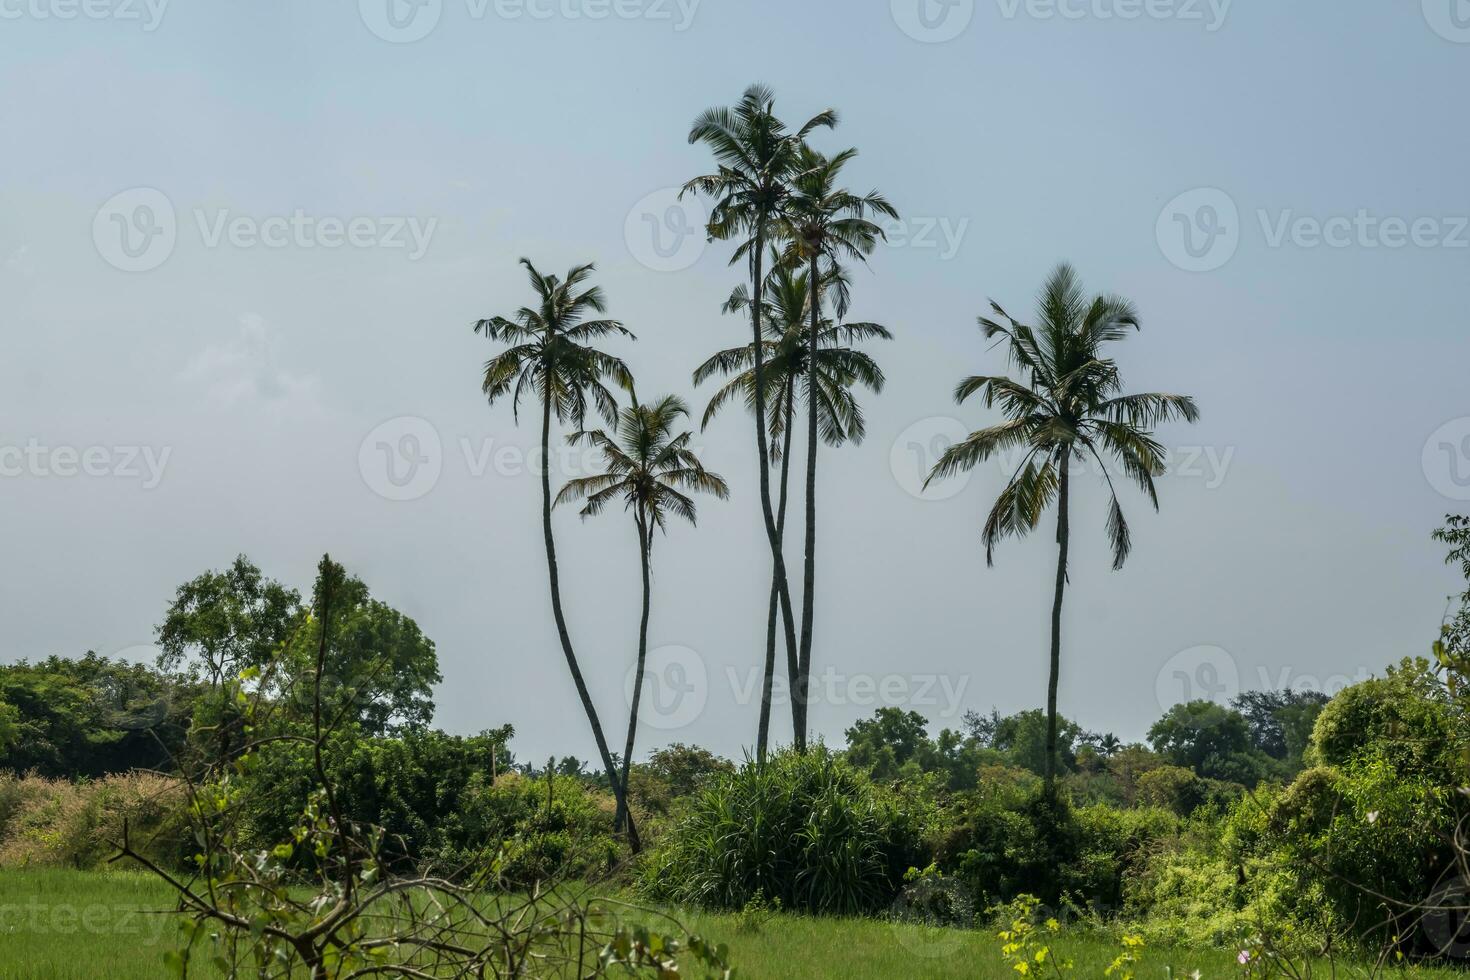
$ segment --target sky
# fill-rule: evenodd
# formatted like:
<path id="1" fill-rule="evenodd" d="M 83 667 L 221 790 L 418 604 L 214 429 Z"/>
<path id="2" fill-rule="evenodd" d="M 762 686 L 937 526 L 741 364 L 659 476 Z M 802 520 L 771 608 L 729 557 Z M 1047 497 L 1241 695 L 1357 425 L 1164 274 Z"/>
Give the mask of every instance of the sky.
<path id="1" fill-rule="evenodd" d="M 711 161 L 685 138 L 694 116 L 763 81 L 793 124 L 830 105 L 842 119 L 816 146 L 861 151 L 845 172 L 854 190 L 882 190 L 903 215 L 854 282 L 852 317 L 887 324 L 895 339 L 870 346 L 888 378 L 881 395 L 865 394 L 867 440 L 819 455 L 813 734 L 840 745 L 844 728 L 884 705 L 920 711 L 938 728 L 959 726 L 965 710 L 1018 711 L 1043 704 L 1055 546 L 1049 524 L 985 562 L 978 529 L 1004 479 L 1003 460 L 924 494 L 916 477 L 941 447 L 996 416 L 950 396 L 961 376 L 1005 370 L 975 324 L 992 299 L 1023 320 L 1050 268 L 1070 260 L 1090 288 L 1132 298 L 1143 328 L 1115 351 L 1128 388 L 1193 394 L 1203 418 L 1156 433 L 1172 452 L 1157 515 L 1134 489 L 1123 492 L 1136 547 L 1124 570 L 1110 570 L 1101 475 L 1084 471 L 1074 485 L 1073 558 L 1063 632 L 1060 710 L 1086 727 L 1138 740 L 1169 703 L 1250 689 L 1337 688 L 1428 650 L 1457 582 L 1430 534 L 1446 513 L 1470 510 L 1467 326 L 1470 7 L 1465 1 L 1230 3 L 1223 0 L 396 0 L 188 4 L 174 0 L 0 0 L 0 127 L 0 520 L 9 560 L 0 564 L 1 660 L 96 652 L 144 660 L 177 585 L 244 552 L 269 575 L 303 590 L 327 551 L 435 640 L 443 676 L 435 724 L 461 734 L 513 723 L 520 758 L 596 754 L 552 627 L 541 537 L 537 414 L 484 403 L 479 374 L 496 349 L 471 324 L 530 301 L 520 256 L 553 273 L 586 262 L 636 340 L 607 343 L 637 373 L 639 394 L 680 393 L 701 413 L 714 385 L 691 386 L 693 367 L 749 330 L 718 307 L 740 278 L 727 245 L 703 241 L 701 205 L 673 191 Z M 733 492 L 655 542 L 650 672 L 638 752 L 690 741 L 735 758 L 754 743 L 769 580 L 749 416 L 727 410 L 694 441 Z M 570 630 L 606 727 L 625 726 L 640 599 L 635 526 L 620 509 L 583 522 L 568 508 L 555 521 Z M 596 462 L 554 453 L 558 480 Z M 790 741 L 789 712 L 778 708 L 774 738 Z M 798 514 L 787 561 L 800 565 Z"/>

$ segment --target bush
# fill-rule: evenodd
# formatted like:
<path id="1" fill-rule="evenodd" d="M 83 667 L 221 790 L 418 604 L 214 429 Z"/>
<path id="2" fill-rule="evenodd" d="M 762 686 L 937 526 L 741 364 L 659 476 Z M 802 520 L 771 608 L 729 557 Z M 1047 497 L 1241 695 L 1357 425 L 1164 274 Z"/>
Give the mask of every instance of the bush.
<path id="1" fill-rule="evenodd" d="M 1381 759 L 1406 774 L 1424 774 L 1445 784 L 1459 780 L 1465 774 L 1457 767 L 1455 754 L 1463 734 L 1457 730 L 1451 710 L 1442 697 L 1443 688 L 1425 660 L 1405 660 L 1396 668 L 1389 668 L 1386 677 L 1372 679 L 1342 690 L 1319 714 L 1313 730 L 1311 752 L 1313 762 L 1330 766 L 1348 766 L 1360 759 Z"/>
<path id="2" fill-rule="evenodd" d="M 176 865 L 187 855 L 186 830 L 179 811 L 184 796 L 179 782 L 156 774 L 139 772 L 105 777 L 94 781 L 74 782 L 32 776 L 18 777 L 0 774 L 0 867 L 47 867 L 96 868 L 115 853 L 114 842 L 121 839 L 123 820 L 127 821 L 137 848 L 163 863 Z"/>
<path id="3" fill-rule="evenodd" d="M 777 903 L 785 909 L 834 914 L 853 914 L 881 909 L 892 903 L 907 868 L 925 865 L 916 818 L 894 797 L 875 788 L 867 777 L 819 746 L 803 755 L 789 750 L 771 757 L 763 767 L 749 761 L 732 775 L 716 777 L 691 799 L 688 810 L 642 867 L 641 887 L 655 899 L 737 912 L 753 902 Z"/>

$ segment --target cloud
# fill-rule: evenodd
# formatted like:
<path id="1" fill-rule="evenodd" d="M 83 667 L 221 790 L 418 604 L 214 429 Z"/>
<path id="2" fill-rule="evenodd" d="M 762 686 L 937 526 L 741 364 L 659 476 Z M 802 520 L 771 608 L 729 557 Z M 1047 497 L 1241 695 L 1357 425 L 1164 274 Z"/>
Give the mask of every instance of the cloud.
<path id="1" fill-rule="evenodd" d="M 320 378 L 313 374 L 299 374 L 283 368 L 279 362 L 279 340 L 276 331 L 259 314 L 245 313 L 240 316 L 238 335 L 228 341 L 205 348 L 186 365 L 180 377 L 187 382 L 204 387 L 207 400 L 218 405 L 235 408 L 259 407 L 275 413 L 296 415 L 319 411 Z"/>

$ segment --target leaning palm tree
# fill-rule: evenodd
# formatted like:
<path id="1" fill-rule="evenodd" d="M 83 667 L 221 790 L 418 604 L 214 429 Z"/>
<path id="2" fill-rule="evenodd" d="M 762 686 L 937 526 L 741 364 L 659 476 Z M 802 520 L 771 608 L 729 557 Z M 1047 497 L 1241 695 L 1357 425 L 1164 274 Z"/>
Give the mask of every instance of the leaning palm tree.
<path id="1" fill-rule="evenodd" d="M 761 348 L 765 249 L 789 199 L 804 140 L 814 129 L 836 125 L 836 111 L 826 109 L 795 130 L 788 130 L 774 112 L 774 95 L 767 87 L 752 84 L 735 106 L 710 108 L 696 118 L 688 137 L 690 143 L 705 143 L 715 155 L 717 171 L 689 180 L 682 190 L 713 197 L 707 231 L 711 239 L 739 241 L 730 264 L 746 259 L 749 267 L 749 280 L 754 301 L 751 305 L 754 360 L 759 492 L 763 519 L 773 563 L 773 573 L 783 612 L 783 624 L 790 646 L 795 647 L 795 626 L 790 607 L 788 582 L 771 500 L 765 420 L 764 352 Z M 767 659 L 774 657 L 774 639 L 767 642 Z M 804 748 L 804 729 L 798 729 L 798 748 Z"/>
<path id="2" fill-rule="evenodd" d="M 810 365 L 806 311 L 809 298 L 807 271 L 781 262 L 773 249 L 772 270 L 766 279 L 764 322 L 765 385 L 771 462 L 781 467 L 777 509 L 777 540 L 784 543 L 792 437 L 799 389 Z M 831 446 L 861 442 L 866 431 L 864 414 L 852 390 L 858 383 L 878 393 L 886 380 L 873 358 L 849 345 L 868 339 L 892 339 L 887 329 L 877 323 L 834 323 L 824 319 L 819 333 L 816 377 L 822 439 Z M 753 366 L 756 354 L 751 344 L 718 352 L 695 369 L 693 382 L 698 385 L 717 374 L 733 375 L 714 393 L 704 413 L 701 427 L 707 427 L 719 410 L 739 398 L 754 413 L 756 384 Z M 763 673 L 761 709 L 757 737 L 757 761 L 764 761 L 768 746 L 772 688 L 775 665 L 775 631 L 779 593 L 773 576 L 767 623 L 767 656 Z M 846 281 L 840 270 L 827 276 L 826 291 L 838 296 L 837 308 L 845 307 Z M 796 646 L 787 639 L 787 675 L 791 692 L 796 690 L 799 675 Z M 744 286 L 737 287 L 724 307 L 726 312 L 741 312 L 752 302 Z"/>
<path id="3" fill-rule="evenodd" d="M 510 318 L 495 316 L 476 321 L 475 331 L 494 341 L 510 344 L 509 348 L 485 363 L 481 388 L 490 404 L 509 394 L 517 424 L 522 396 L 529 394 L 541 402 L 543 528 L 553 612 L 560 643 L 618 804 L 623 805 L 627 789 L 619 782 L 605 736 L 572 645 L 562 608 L 556 552 L 551 520 L 549 445 L 552 416 L 583 429 L 590 401 L 596 412 L 609 421 L 617 417 L 617 403 L 605 380 L 631 390 L 632 376 L 624 362 L 591 346 L 594 341 L 612 335 L 634 336 L 620 322 L 608 319 L 587 319 L 588 314 L 605 312 L 605 300 L 599 286 L 584 286 L 595 268 L 590 264 L 572 268 L 564 279 L 540 273 L 528 259 L 522 258 L 536 296 L 536 305 L 522 307 Z M 629 820 L 629 839 L 635 850 L 639 845 L 636 828 Z"/>
<path id="4" fill-rule="evenodd" d="M 858 152 L 850 148 L 829 158 L 803 144 L 791 195 L 782 224 L 782 236 L 788 243 L 788 261 L 805 263 L 808 267 L 810 329 L 807 336 L 809 359 L 816 360 L 821 318 L 822 264 L 836 270 L 845 259 L 865 262 L 885 233 L 868 215 L 897 218 L 897 210 L 877 191 L 858 196 L 839 186 L 843 168 Z M 793 695 L 803 733 L 806 728 L 814 619 L 816 516 L 816 472 L 820 393 L 807 392 L 809 457 L 807 461 L 805 496 L 806 509 L 803 590 L 798 686 Z M 809 389 L 816 375 L 805 378 Z"/>
<path id="5" fill-rule="evenodd" d="M 589 443 L 601 451 L 605 472 L 569 481 L 558 494 L 556 505 L 585 499 L 580 515 L 584 518 L 600 513 L 609 502 L 620 499 L 633 515 L 639 541 L 643 591 L 634 685 L 620 783 L 627 790 L 645 668 L 650 607 L 650 575 L 652 534 L 655 529 L 666 532 L 670 515 L 695 523 L 697 510 L 689 492 L 703 492 L 727 500 L 728 488 L 722 477 L 706 470 L 690 444 L 692 432 L 673 433 L 677 421 L 690 414 L 684 402 L 671 394 L 649 405 L 633 404 L 619 413 L 612 434 L 602 430 L 578 432 L 568 437 L 571 444 Z M 620 830 L 629 804 L 626 793 L 618 799 L 614 827 Z"/>
<path id="6" fill-rule="evenodd" d="M 1057 762 L 1057 712 L 1061 619 L 1070 538 L 1069 505 L 1071 466 L 1077 461 L 1094 460 L 1101 468 L 1111 499 L 1107 526 L 1115 570 L 1123 565 L 1131 549 L 1130 534 L 1104 453 L 1159 507 L 1154 478 L 1163 473 L 1166 449 L 1152 437 L 1155 426 L 1178 419 L 1195 422 L 1199 413 L 1191 397 L 1159 393 L 1122 395 L 1118 366 L 1105 355 L 1105 345 L 1125 338 L 1140 326 L 1132 303 L 1113 295 L 1088 299 L 1072 267 L 1062 263 L 1049 277 L 1038 300 L 1038 327 L 1020 324 L 995 303 L 990 304 L 999 320 L 978 318 L 984 335 L 1006 345 L 1009 359 L 1023 374 L 1021 381 L 996 375 L 964 378 L 954 391 L 957 403 L 979 394 L 987 408 L 999 406 L 1007 420 L 972 434 L 943 452 L 925 483 L 966 471 L 1000 453 L 1019 450 L 1021 459 L 985 521 L 982 535 L 988 565 L 993 565 L 995 544 L 1007 536 L 1023 536 L 1037 527 L 1046 508 L 1056 500 L 1058 557 L 1051 628 L 1046 777 L 1047 793 L 1054 793 Z"/>

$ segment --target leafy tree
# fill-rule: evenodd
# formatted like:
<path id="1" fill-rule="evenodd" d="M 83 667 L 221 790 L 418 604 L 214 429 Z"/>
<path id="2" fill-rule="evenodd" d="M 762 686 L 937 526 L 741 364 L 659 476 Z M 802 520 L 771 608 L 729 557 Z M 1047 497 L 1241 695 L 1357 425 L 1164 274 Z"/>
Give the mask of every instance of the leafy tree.
<path id="1" fill-rule="evenodd" d="M 871 214 L 896 218 L 898 213 L 877 191 L 856 195 L 839 186 L 843 168 L 858 152 L 850 148 L 828 158 L 803 144 L 797 163 L 792 192 L 782 224 L 782 234 L 788 244 L 787 261 L 807 264 L 810 326 L 807 335 L 807 355 L 810 362 L 817 363 L 822 320 L 823 266 L 836 270 L 844 260 L 864 261 L 884 236 L 882 229 L 867 217 Z M 816 481 L 819 423 L 817 372 L 810 372 L 806 378 L 808 411 L 803 605 L 799 657 L 799 677 L 792 701 L 799 714 L 799 729 L 806 730 L 814 619 L 816 518 Z"/>
<path id="2" fill-rule="evenodd" d="M 1254 785 L 1268 768 L 1262 755 L 1252 747 L 1246 719 L 1239 712 L 1207 700 L 1197 700 L 1172 706 L 1148 731 L 1151 746 L 1174 765 L 1187 768 L 1204 777 Z"/>
<path id="3" fill-rule="evenodd" d="M 645 668 L 651 599 L 651 552 L 654 530 L 666 532 L 670 516 L 696 523 L 696 506 L 688 493 L 708 493 L 720 499 L 728 499 L 728 486 L 720 475 L 707 471 L 691 447 L 692 431 L 674 432 L 677 422 L 690 414 L 684 402 L 671 394 L 645 406 L 636 401 L 620 413 L 612 435 L 602 430 L 578 432 L 569 438 L 573 444 L 587 442 L 600 449 L 605 472 L 569 481 L 558 495 L 556 504 L 583 500 L 582 518 L 599 514 L 609 502 L 619 500 L 632 512 L 638 535 L 642 580 L 642 603 L 633 694 L 620 780 L 626 788 L 633 751 Z M 619 798 L 614 827 L 621 829 L 628 806 L 625 791 Z"/>
<path id="4" fill-rule="evenodd" d="M 159 668 L 169 671 L 183 670 L 201 675 L 214 687 L 248 667 L 262 667 L 271 660 L 291 634 L 301 614 L 299 593 L 265 577 L 245 555 L 239 555 L 227 570 L 205 572 L 180 586 L 157 632 L 160 649 Z"/>
<path id="5" fill-rule="evenodd" d="M 1470 657 L 1470 516 L 1446 515 L 1444 526 L 1434 532 L 1434 539 L 1448 545 L 1449 550 L 1445 560 L 1448 565 L 1458 565 L 1466 586 L 1465 590 L 1450 601 L 1458 601 L 1459 606 L 1445 622 L 1442 632 L 1442 641 L 1450 655 L 1457 657 Z"/>
<path id="6" fill-rule="evenodd" d="M 995 544 L 1007 536 L 1023 536 L 1036 528 L 1047 506 L 1056 501 L 1058 557 L 1052 617 L 1048 694 L 1047 789 L 1054 790 L 1057 761 L 1057 692 L 1060 668 L 1061 618 L 1070 536 L 1069 513 L 1070 480 L 1073 463 L 1091 459 L 1101 467 L 1112 499 L 1107 524 L 1115 570 L 1123 565 L 1131 549 L 1131 536 L 1102 453 L 1109 453 L 1158 508 L 1154 478 L 1164 472 L 1165 448 L 1152 437 L 1154 427 L 1177 418 L 1194 422 L 1199 413 L 1191 397 L 1160 393 L 1122 395 L 1118 365 L 1106 355 L 1106 345 L 1122 340 L 1140 325 L 1133 305 L 1122 297 L 1101 295 L 1088 300 L 1072 266 L 1063 263 L 1049 276 L 1038 302 L 1039 328 L 1019 323 L 994 302 L 991 308 L 1004 323 L 981 316 L 979 321 L 986 338 L 1004 341 L 1011 363 L 1023 372 L 1023 381 L 1000 376 L 975 376 L 963 379 L 954 391 L 957 403 L 979 394 L 987 408 L 1000 406 L 1006 421 L 975 432 L 943 453 L 925 482 L 947 478 L 1014 448 L 1024 455 L 994 504 L 983 530 L 987 564 L 993 564 Z"/>
<path id="7" fill-rule="evenodd" d="M 59 778 L 93 777 L 140 768 L 169 770 L 182 746 L 198 691 L 196 684 L 167 677 L 145 665 L 110 659 L 90 652 L 78 660 L 52 656 L 34 664 L 24 661 L 0 667 L 0 768 L 23 773 L 33 770 L 44 776 Z"/>
<path id="8" fill-rule="evenodd" d="M 433 715 L 432 687 L 441 680 L 434 643 L 423 634 L 414 620 L 371 596 L 364 582 L 334 562 L 320 570 L 312 595 L 321 596 L 326 574 L 334 575 L 338 584 L 332 598 L 331 636 L 327 644 L 332 653 L 320 685 L 329 727 L 352 724 L 369 736 L 427 727 Z M 276 680 L 282 699 L 290 703 L 296 718 L 310 717 L 315 660 L 320 644 L 321 621 L 314 616 L 295 636 Z"/>
<path id="9" fill-rule="evenodd" d="M 876 323 L 842 323 L 822 319 L 815 361 L 810 356 L 808 338 L 810 331 L 805 313 L 809 298 L 808 273 L 780 260 L 780 253 L 773 247 L 765 294 L 765 381 L 770 397 L 766 400 L 771 462 L 781 466 L 776 522 L 778 542 L 784 543 L 792 438 L 798 393 L 810 390 L 809 378 L 816 383 L 821 438 L 831 446 L 861 442 L 866 432 L 864 413 L 852 390 L 860 384 L 875 392 L 883 389 L 884 374 L 871 357 L 851 345 L 867 339 L 892 339 L 887 329 Z M 706 427 L 720 409 L 739 397 L 755 411 L 755 347 L 749 344 L 716 353 L 694 371 L 694 384 L 699 384 L 718 373 L 733 375 L 712 395 L 701 424 Z M 767 624 L 767 655 L 763 675 L 761 711 L 757 737 L 757 759 L 764 759 L 768 744 L 778 602 L 781 596 L 773 573 Z M 744 285 L 736 287 L 724 308 L 727 313 L 747 310 L 752 302 Z M 844 308 L 845 279 L 839 269 L 826 272 L 830 290 L 838 297 L 837 308 Z M 797 687 L 799 671 L 797 647 L 787 646 L 788 681 L 793 692 Z"/>
<path id="10" fill-rule="evenodd" d="M 644 767 L 651 773 L 666 782 L 676 797 L 690 796 L 712 777 L 734 773 L 735 767 L 731 762 L 697 746 L 675 743 L 653 753 Z"/>
<path id="11" fill-rule="evenodd" d="M 1231 706 L 1246 719 L 1251 745 L 1274 759 L 1300 761 L 1316 717 L 1329 698 L 1322 692 L 1286 690 L 1282 691 L 1247 691 L 1232 699 Z"/>
<path id="12" fill-rule="evenodd" d="M 600 287 L 585 286 L 594 269 L 591 264 L 575 267 L 563 279 L 539 273 L 529 260 L 523 258 L 537 304 L 520 308 L 511 318 L 495 316 L 479 320 L 474 329 L 492 340 L 511 346 L 485 363 L 481 390 L 491 404 L 510 394 L 516 421 L 521 398 L 529 392 L 542 403 L 541 451 L 543 460 L 548 462 L 552 414 L 561 422 L 571 421 L 579 430 L 585 428 L 588 401 L 609 424 L 617 417 L 616 401 L 603 382 L 609 380 L 631 391 L 633 376 L 623 361 L 591 346 L 593 342 L 613 335 L 634 336 L 619 321 L 587 318 L 589 314 L 605 312 L 606 302 Z M 550 468 L 548 464 L 542 469 L 543 531 L 553 612 L 560 644 L 618 803 L 624 803 L 625 790 L 612 774 L 616 773 L 610 749 L 571 642 L 562 607 L 558 568 L 551 520 L 552 502 Z M 636 843 L 637 833 L 630 821 L 630 838 Z"/>
<path id="13" fill-rule="evenodd" d="M 786 568 L 770 492 L 769 457 L 766 436 L 766 387 L 762 318 L 765 312 L 763 264 L 767 245 L 779 235 L 779 222 L 788 206 L 805 138 L 817 128 L 836 126 L 836 111 L 826 110 L 792 131 L 774 113 L 774 93 L 762 85 L 751 85 L 735 106 L 709 108 L 697 117 L 689 132 L 689 143 L 703 143 L 714 153 L 717 171 L 691 179 L 683 189 L 713 198 L 707 230 L 711 239 L 739 241 L 730 264 L 747 261 L 752 300 L 753 390 L 760 500 L 788 649 L 797 649 Z M 796 698 L 792 697 L 796 748 L 805 749 L 806 735 Z M 774 662 L 774 635 L 767 639 L 766 662 Z"/>

